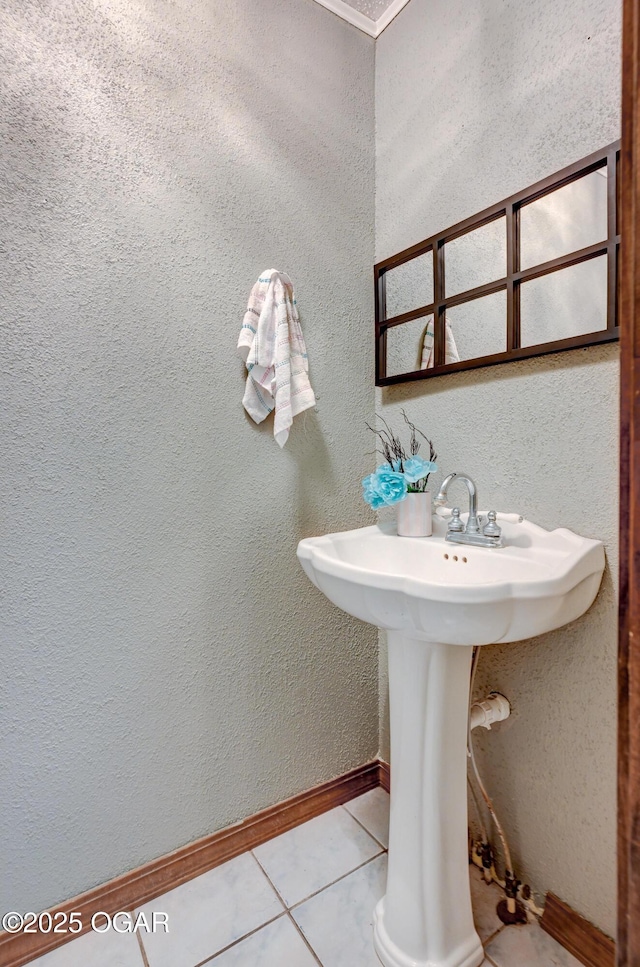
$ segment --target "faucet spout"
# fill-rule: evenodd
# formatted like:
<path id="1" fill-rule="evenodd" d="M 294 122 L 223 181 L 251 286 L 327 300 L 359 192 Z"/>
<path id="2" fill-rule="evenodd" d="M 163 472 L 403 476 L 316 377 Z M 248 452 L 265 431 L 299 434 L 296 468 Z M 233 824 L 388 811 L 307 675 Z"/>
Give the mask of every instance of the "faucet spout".
<path id="1" fill-rule="evenodd" d="M 475 484 L 472 479 L 467 476 L 454 473 L 450 473 L 444 480 L 438 493 L 435 499 L 435 505 L 443 505 L 447 498 L 447 494 L 449 487 L 455 479 L 465 484 L 469 495 L 469 513 L 467 523 L 465 529 L 465 533 L 470 534 L 478 534 L 480 530 L 477 515 L 477 489 Z"/>

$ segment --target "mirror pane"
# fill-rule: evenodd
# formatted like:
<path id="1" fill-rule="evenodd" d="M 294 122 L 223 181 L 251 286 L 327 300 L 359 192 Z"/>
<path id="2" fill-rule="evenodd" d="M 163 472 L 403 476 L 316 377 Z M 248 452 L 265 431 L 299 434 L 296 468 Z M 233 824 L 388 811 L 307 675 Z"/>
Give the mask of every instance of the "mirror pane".
<path id="1" fill-rule="evenodd" d="M 568 184 L 522 207 L 520 214 L 521 268 L 528 268 L 570 253 L 604 240 L 607 236 L 607 168 L 603 167 Z"/>
<path id="2" fill-rule="evenodd" d="M 408 311 L 432 304 L 434 296 L 433 275 L 433 255 L 430 251 L 386 272 L 386 318 L 389 319 Z"/>
<path id="3" fill-rule="evenodd" d="M 433 315 L 428 315 L 391 328 L 387 330 L 387 375 L 390 376 L 413 372 L 433 364 L 430 358 L 430 348 L 433 336 Z"/>
<path id="4" fill-rule="evenodd" d="M 521 346 L 530 346 L 607 329 L 607 256 L 600 256 L 589 260 L 526 282 L 521 285 Z"/>
<path id="5" fill-rule="evenodd" d="M 445 244 L 445 281 L 446 295 L 450 296 L 505 277 L 506 273 L 506 217 L 501 217 L 459 237 Z"/>
<path id="6" fill-rule="evenodd" d="M 506 351 L 506 334 L 507 330 L 506 309 L 506 289 L 447 309 L 446 317 L 459 359 L 466 360 Z"/>

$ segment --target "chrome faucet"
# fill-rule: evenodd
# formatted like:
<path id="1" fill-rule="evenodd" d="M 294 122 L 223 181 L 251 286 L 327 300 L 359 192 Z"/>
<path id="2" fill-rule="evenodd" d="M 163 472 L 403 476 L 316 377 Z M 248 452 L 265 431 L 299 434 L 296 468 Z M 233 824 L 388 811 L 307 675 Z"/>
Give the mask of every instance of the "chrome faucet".
<path id="1" fill-rule="evenodd" d="M 454 506 L 445 539 L 449 542 L 486 547 L 504 547 L 501 535 L 501 529 L 496 522 L 497 515 L 495 511 L 489 511 L 488 520 L 481 533 L 480 528 L 480 522 L 477 512 L 477 489 L 474 482 L 467 476 L 451 473 L 444 480 L 434 502 L 437 507 L 446 504 L 448 488 L 454 480 L 459 480 L 466 485 L 469 496 L 469 513 L 466 525 L 460 520 L 460 509 Z"/>

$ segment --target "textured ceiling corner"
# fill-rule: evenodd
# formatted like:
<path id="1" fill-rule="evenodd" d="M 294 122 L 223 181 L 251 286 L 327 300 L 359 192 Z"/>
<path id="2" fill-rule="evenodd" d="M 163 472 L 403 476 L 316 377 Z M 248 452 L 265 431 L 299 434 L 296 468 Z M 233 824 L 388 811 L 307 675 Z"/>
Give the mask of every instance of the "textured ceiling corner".
<path id="1" fill-rule="evenodd" d="M 322 5 L 348 22 L 369 35 L 376 38 L 388 25 L 410 0 L 316 0 Z"/>

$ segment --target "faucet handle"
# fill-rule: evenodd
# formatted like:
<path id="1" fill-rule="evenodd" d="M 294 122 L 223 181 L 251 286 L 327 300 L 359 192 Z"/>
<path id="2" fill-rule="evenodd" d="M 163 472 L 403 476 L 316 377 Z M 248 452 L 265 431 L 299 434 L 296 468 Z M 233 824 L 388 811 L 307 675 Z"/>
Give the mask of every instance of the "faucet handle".
<path id="1" fill-rule="evenodd" d="M 488 512 L 488 521 L 483 530 L 484 536 L 491 537 L 501 537 L 501 527 L 496 523 L 497 515 L 496 511 L 493 510 Z"/>
<path id="2" fill-rule="evenodd" d="M 448 532 L 452 532 L 456 533 L 464 531 L 464 525 L 460 518 L 460 510 L 457 506 L 452 509 L 452 516 L 449 522 L 448 527 Z"/>

